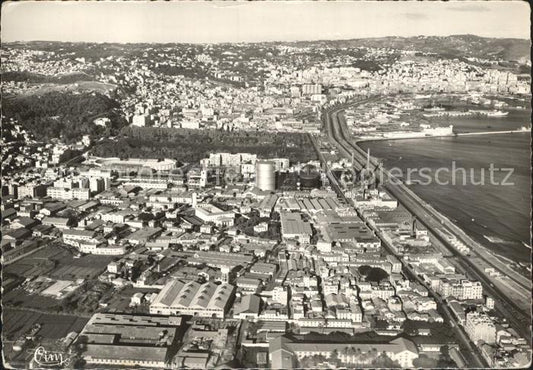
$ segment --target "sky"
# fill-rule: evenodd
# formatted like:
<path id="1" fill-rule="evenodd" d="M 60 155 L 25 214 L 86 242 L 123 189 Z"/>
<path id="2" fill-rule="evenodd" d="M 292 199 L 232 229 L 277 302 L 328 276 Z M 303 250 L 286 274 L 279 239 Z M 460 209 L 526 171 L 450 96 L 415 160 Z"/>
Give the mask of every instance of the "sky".
<path id="1" fill-rule="evenodd" d="M 424 1 L 384 2 L 362 1 L 272 1 L 252 2 L 194 1 L 147 2 L 141 1 L 75 2 L 42 1 L 2 2 L 1 42 L 43 40 L 47 41 L 100 42 L 173 42 L 196 43 L 283 41 L 341 39 L 390 36 L 446 36 L 456 34 L 471 34 L 488 37 L 530 39 L 530 9 L 525 1 Z"/>

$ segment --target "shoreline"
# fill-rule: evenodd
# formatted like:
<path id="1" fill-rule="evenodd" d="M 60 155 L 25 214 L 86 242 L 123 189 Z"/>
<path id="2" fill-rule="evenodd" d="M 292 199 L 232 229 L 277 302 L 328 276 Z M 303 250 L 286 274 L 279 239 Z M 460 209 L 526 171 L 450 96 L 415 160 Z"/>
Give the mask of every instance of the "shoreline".
<path id="1" fill-rule="evenodd" d="M 481 258 L 493 264 L 503 273 L 508 276 L 522 286 L 527 285 L 529 281 L 529 277 L 510 269 L 509 264 L 512 263 L 518 263 L 503 255 L 492 250 L 488 247 L 465 231 L 463 227 L 457 222 L 453 222 L 451 217 L 436 209 L 430 204 L 420 197 L 420 195 L 410 188 L 406 186 L 408 190 L 419 198 L 432 209 L 432 211 L 439 215 L 455 226 L 459 230 L 463 237 L 470 240 Z M 381 142 L 391 140 L 429 139 L 439 137 L 454 137 L 457 135 L 448 135 L 444 136 L 434 136 L 399 138 L 395 138 L 389 139 L 385 138 L 381 139 L 366 139 L 355 140 L 354 144 L 362 150 L 365 151 L 359 144 L 364 143 Z M 517 133 L 531 133 L 531 131 L 518 130 L 520 131 Z M 514 242 L 522 244 L 522 239 Z M 495 134 L 503 134 L 500 132 L 492 131 Z M 526 279 L 528 280 L 520 282 L 516 280 L 522 280 Z M 371 160 L 378 158 L 371 156 Z M 511 275 L 514 275 L 514 279 Z"/>
<path id="2" fill-rule="evenodd" d="M 357 146 L 360 143 L 389 141 L 404 140 L 431 139 L 434 138 L 446 138 L 453 137 L 470 136 L 493 135 L 519 134 L 522 133 L 531 133 L 531 129 L 524 130 L 520 129 L 516 130 L 494 131 L 471 132 L 460 133 L 449 135 L 437 135 L 419 136 L 415 137 L 411 136 L 402 137 L 386 138 L 367 138 L 369 139 L 361 138 L 354 141 Z"/>
<path id="3" fill-rule="evenodd" d="M 504 303 L 497 308 L 502 315 L 509 318 L 514 328 L 526 337 L 530 336 L 529 328 L 523 327 L 523 322 L 530 321 L 530 290 L 531 283 L 529 279 L 517 273 L 511 266 L 504 264 L 502 260 L 489 254 L 486 248 L 477 248 L 481 245 L 474 240 L 459 227 L 422 199 L 404 184 L 400 183 L 396 186 L 390 184 L 384 188 L 403 205 L 411 214 L 416 216 L 432 233 L 437 239 L 436 248 L 443 251 L 446 256 L 452 257 L 450 261 L 461 273 L 472 279 L 480 281 L 488 295 L 495 297 L 496 302 Z M 347 101 L 331 107 L 324 112 L 329 116 L 325 122 L 329 138 L 338 149 L 338 153 L 348 160 L 357 158 L 357 168 L 365 168 L 365 163 L 368 163 L 367 154 L 361 147 L 359 143 L 355 144 L 355 139 L 346 129 L 346 125 L 343 121 L 341 113 L 349 106 L 353 109 L 361 102 L 355 101 Z M 446 231 L 456 240 L 469 247 L 472 252 L 467 256 L 457 251 L 457 245 L 441 235 L 440 231 Z M 370 164 L 378 166 L 378 162 L 375 157 L 370 159 Z M 391 176 L 385 168 L 382 176 Z M 339 137 L 335 132 L 340 132 Z"/>

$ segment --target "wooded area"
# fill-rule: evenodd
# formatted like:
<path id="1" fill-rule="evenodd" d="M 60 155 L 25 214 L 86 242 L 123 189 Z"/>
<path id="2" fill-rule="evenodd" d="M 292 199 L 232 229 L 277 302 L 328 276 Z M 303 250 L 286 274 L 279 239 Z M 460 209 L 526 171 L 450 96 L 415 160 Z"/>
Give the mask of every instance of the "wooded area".
<path id="1" fill-rule="evenodd" d="M 317 159 L 308 135 L 297 133 L 280 133 L 241 131 L 229 132 L 218 130 L 202 130 L 129 126 L 122 129 L 117 142 L 105 143 L 93 149 L 93 154 L 97 156 L 107 156 L 125 158 L 174 158 L 181 161 L 190 162 L 199 160 L 214 152 L 227 152 L 234 153 L 243 152 L 256 154 L 261 158 L 287 157 L 294 162 L 306 162 L 312 159 Z"/>
<path id="2" fill-rule="evenodd" d="M 54 138 L 62 137 L 66 143 L 71 143 L 77 141 L 84 135 L 89 135 L 93 138 L 112 135 L 116 135 L 128 122 L 121 116 L 118 102 L 104 95 L 96 93 L 84 93 L 76 94 L 57 92 L 53 91 L 42 95 L 30 95 L 5 98 L 2 105 L 2 114 L 7 118 L 14 118 L 25 129 L 33 133 L 36 138 L 45 141 Z M 112 121 L 106 128 L 92 124 L 95 118 L 106 117 Z"/>

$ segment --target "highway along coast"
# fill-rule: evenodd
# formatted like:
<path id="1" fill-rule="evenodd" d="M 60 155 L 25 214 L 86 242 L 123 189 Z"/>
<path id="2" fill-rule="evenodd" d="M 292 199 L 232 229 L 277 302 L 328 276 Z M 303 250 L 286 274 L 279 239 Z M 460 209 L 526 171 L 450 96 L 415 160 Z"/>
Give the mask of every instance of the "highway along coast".
<path id="1" fill-rule="evenodd" d="M 440 213 L 414 193 L 401 182 L 391 176 L 387 170 L 383 170 L 376 173 L 380 184 L 408 211 L 427 228 L 441 246 L 454 256 L 454 261 L 457 268 L 471 278 L 479 280 L 483 285 L 484 291 L 496 300 L 496 308 L 508 321 L 513 328 L 530 340 L 531 335 L 530 314 L 530 279 L 510 269 L 506 262 L 491 253 L 479 243 L 475 241 L 449 219 Z M 323 119 L 327 133 L 331 141 L 338 149 L 340 154 L 349 160 L 353 158 L 353 166 L 359 171 L 367 165 L 367 154 L 356 144 L 356 140 L 350 134 L 343 116 L 343 111 L 348 108 L 357 109 L 358 105 L 379 99 L 377 96 L 363 99 L 331 105 L 323 111 Z M 457 242 L 467 246 L 472 252 L 468 255 L 464 255 L 457 250 L 455 246 Z M 372 157 L 370 163 L 372 169 L 380 164 Z M 498 272 L 499 276 L 489 275 L 487 268 Z"/>

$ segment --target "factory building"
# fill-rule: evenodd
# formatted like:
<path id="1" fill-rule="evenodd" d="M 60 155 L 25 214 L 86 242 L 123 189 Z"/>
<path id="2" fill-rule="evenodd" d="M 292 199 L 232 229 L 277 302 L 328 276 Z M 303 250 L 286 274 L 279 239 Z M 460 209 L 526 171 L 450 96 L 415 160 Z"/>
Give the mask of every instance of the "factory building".
<path id="1" fill-rule="evenodd" d="M 169 317 L 155 317 L 139 315 L 111 314 L 98 313 L 93 315 L 78 337 L 77 342 L 82 344 L 82 358 L 94 367 L 119 366 L 154 368 L 167 368 L 171 359 L 170 347 L 175 344 L 176 332 L 181 323 L 181 318 Z"/>
<path id="2" fill-rule="evenodd" d="M 168 282 L 156 297 L 150 307 L 150 313 L 160 315 L 190 315 L 195 316 L 224 318 L 234 291 L 234 286 L 224 283 L 218 285 L 213 282 L 209 282 L 202 284 L 195 281 L 185 281 L 176 279 Z"/>

